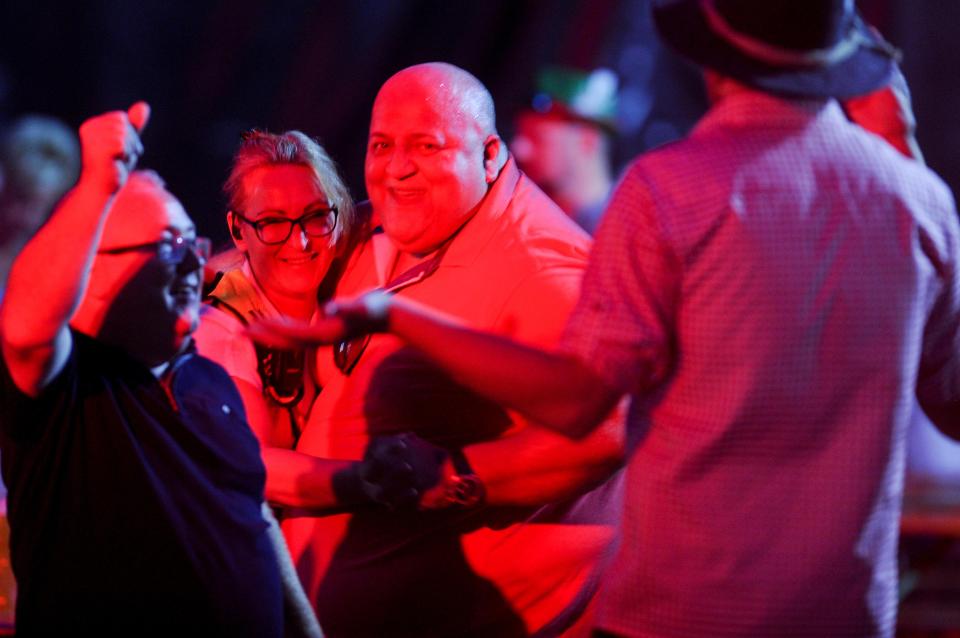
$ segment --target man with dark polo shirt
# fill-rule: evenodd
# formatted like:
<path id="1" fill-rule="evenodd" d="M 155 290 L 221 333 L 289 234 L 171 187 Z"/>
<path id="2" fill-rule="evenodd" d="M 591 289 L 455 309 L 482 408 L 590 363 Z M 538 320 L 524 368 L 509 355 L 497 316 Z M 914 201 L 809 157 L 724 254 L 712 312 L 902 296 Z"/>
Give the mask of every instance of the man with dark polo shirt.
<path id="1" fill-rule="evenodd" d="M 142 149 L 138 134 L 149 114 L 145 103 L 137 103 L 128 112 L 116 111 L 86 120 L 80 130 L 84 165 L 79 181 L 15 261 L 1 311 L 3 367 L 0 376 L 0 442 L 3 452 L 3 477 L 8 486 L 12 564 L 18 580 L 17 635 L 123 635 L 282 636 L 283 604 L 277 559 L 262 511 L 264 472 L 257 443 L 246 423 L 240 398 L 226 373 L 218 365 L 191 352 L 189 335 L 197 323 L 201 269 L 210 248 L 184 210 L 153 172 L 131 172 Z"/>

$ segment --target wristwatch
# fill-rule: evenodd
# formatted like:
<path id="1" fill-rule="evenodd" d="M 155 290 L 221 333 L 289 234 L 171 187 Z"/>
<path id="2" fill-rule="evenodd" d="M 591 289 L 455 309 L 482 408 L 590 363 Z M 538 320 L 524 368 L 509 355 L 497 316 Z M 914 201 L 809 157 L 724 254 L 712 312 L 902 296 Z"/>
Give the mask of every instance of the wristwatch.
<path id="1" fill-rule="evenodd" d="M 462 451 L 456 450 L 449 455 L 455 472 L 444 475 L 443 479 L 444 499 L 449 506 L 472 507 L 479 505 L 485 500 L 486 492 L 485 486 L 479 476 L 475 474 Z"/>

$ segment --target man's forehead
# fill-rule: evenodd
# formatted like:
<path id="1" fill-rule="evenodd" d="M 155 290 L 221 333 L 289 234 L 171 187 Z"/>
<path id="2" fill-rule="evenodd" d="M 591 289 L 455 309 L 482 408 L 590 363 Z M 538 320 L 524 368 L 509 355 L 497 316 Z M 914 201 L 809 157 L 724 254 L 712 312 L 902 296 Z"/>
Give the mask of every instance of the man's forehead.
<path id="1" fill-rule="evenodd" d="M 375 104 L 371 119 L 370 134 L 392 136 L 441 135 L 462 138 L 475 128 L 474 123 L 461 109 L 457 108 L 455 101 L 428 94 L 404 93 L 392 93 L 380 96 Z"/>

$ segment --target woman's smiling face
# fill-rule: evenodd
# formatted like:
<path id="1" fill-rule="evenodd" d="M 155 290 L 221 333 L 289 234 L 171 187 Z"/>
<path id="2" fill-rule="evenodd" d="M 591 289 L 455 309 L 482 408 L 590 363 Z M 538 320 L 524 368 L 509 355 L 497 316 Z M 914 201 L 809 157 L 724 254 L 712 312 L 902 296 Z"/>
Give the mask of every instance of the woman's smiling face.
<path id="1" fill-rule="evenodd" d="M 307 235 L 301 225 L 294 225 L 287 240 L 277 245 L 266 244 L 259 239 L 253 225 L 233 216 L 231 223 L 239 232 L 239 237 L 233 235 L 237 247 L 246 254 L 255 278 L 270 300 L 283 313 L 284 298 L 301 299 L 315 295 L 335 255 L 335 233 L 322 237 Z M 301 164 L 276 164 L 259 166 L 243 176 L 242 185 L 244 209 L 237 212 L 251 222 L 280 218 L 297 219 L 313 210 L 329 206 L 327 198 L 310 169 Z"/>

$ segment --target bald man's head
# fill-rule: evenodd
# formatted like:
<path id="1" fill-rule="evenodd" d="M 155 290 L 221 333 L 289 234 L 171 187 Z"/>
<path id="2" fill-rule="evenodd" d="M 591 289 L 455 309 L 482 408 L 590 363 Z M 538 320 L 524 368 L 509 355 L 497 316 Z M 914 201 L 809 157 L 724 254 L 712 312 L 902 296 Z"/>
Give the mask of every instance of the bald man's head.
<path id="1" fill-rule="evenodd" d="M 434 62 L 410 67 L 395 74 L 383 85 L 374 103 L 366 163 L 367 191 L 388 236 L 400 250 L 414 254 L 426 254 L 440 246 L 476 212 L 489 187 L 496 179 L 506 161 L 506 149 L 496 131 L 493 99 L 477 77 L 451 64 Z"/>
<path id="2" fill-rule="evenodd" d="M 488 90 L 476 77 L 467 71 L 448 63 L 440 62 L 432 62 L 412 66 L 398 72 L 386 81 L 377 96 L 377 101 L 394 99 L 398 93 L 403 94 L 419 93 L 426 100 L 433 103 L 437 112 L 452 118 L 462 118 L 462 125 L 473 125 L 481 136 L 497 135 L 494 102 Z"/>

